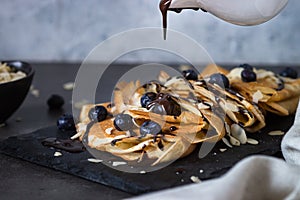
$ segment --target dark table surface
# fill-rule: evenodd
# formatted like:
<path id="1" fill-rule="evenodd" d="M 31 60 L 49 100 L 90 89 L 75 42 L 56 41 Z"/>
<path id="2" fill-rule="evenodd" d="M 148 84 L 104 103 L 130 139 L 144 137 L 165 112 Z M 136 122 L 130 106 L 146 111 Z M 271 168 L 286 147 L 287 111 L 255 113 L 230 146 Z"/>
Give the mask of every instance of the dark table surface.
<path id="1" fill-rule="evenodd" d="M 0 153 L 0 199 L 119 199 L 132 196 L 130 194 L 96 183 L 51 169 L 43 167 L 18 159 L 7 156 Z M 40 93 L 39 98 L 29 93 L 22 105 L 7 122 L 7 127 L 0 127 L 0 141 L 10 136 L 25 134 L 41 128 L 56 124 L 56 119 L 63 113 L 71 113 L 71 103 L 72 91 L 64 90 L 62 85 L 67 82 L 73 82 L 80 64 L 32 64 L 36 72 L 33 83 L 33 85 Z M 59 112 L 50 112 L 46 103 L 51 94 L 58 94 L 64 97 L 65 101 L 64 109 Z M 116 66 L 113 70 L 117 75 L 122 67 L 124 70 L 124 66 Z"/>

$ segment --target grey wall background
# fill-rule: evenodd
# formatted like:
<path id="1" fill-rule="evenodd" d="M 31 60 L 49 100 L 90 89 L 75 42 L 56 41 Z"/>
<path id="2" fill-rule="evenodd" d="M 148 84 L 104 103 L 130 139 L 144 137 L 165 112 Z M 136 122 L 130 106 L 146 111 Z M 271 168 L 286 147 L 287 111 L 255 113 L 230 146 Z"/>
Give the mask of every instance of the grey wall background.
<path id="1" fill-rule="evenodd" d="M 95 46 L 112 35 L 134 28 L 151 27 L 161 27 L 161 17 L 158 7 L 159 0 L 45 0 L 0 0 L 0 59 L 16 59 L 46 61 L 82 61 Z M 188 35 L 204 46 L 216 62 L 223 63 L 241 62 L 264 63 L 286 63 L 291 64 L 300 63 L 300 12 L 300 0 L 290 0 L 287 6 L 282 13 L 270 21 L 261 25 L 252 27 L 242 27 L 226 23 L 209 14 L 192 11 L 185 11 L 179 15 L 174 13 L 169 13 L 169 27 Z M 122 61 L 130 62 L 143 61 L 172 61 L 164 58 L 154 55 L 143 55 L 135 54 L 122 58 Z M 124 41 L 124 45 L 129 41 Z"/>

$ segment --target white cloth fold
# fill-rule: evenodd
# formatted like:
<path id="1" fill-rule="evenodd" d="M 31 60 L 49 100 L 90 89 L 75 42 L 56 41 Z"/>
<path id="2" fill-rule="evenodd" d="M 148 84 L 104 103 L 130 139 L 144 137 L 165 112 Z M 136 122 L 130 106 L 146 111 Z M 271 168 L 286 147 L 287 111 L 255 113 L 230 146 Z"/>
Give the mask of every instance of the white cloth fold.
<path id="1" fill-rule="evenodd" d="M 299 104 L 294 124 L 285 136 L 282 142 L 282 150 L 286 162 L 280 159 L 266 156 L 252 156 L 244 159 L 238 163 L 228 172 L 223 176 L 219 178 L 203 182 L 161 191 L 148 194 L 133 198 L 135 200 L 154 200 L 159 199 L 166 200 L 187 199 L 191 200 L 195 199 L 216 200 L 254 200 L 264 199 L 277 200 L 300 200 L 300 106 Z"/>
<path id="2" fill-rule="evenodd" d="M 295 164 L 299 166 L 300 166 L 300 106 L 300 102 L 299 102 L 295 118 L 293 126 L 290 129 L 284 137 L 281 146 L 283 154 L 283 155 L 286 161 L 291 164 Z"/>

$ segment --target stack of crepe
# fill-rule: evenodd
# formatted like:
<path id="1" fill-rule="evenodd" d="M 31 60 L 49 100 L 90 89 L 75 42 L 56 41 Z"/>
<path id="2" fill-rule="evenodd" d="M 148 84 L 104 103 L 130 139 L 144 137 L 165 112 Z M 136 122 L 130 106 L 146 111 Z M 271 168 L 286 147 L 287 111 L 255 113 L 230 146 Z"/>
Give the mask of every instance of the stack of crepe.
<path id="1" fill-rule="evenodd" d="M 214 143 L 229 136 L 235 146 L 246 143 L 247 139 L 246 133 L 256 132 L 265 126 L 265 112 L 269 111 L 281 115 L 291 114 L 295 111 L 300 93 L 300 79 L 280 78 L 280 82 L 285 86 L 278 91 L 278 77 L 272 72 L 264 70 L 256 70 L 257 76 L 257 81 L 248 83 L 243 82 L 236 74 L 237 69 L 227 71 L 219 67 L 210 66 L 204 72 L 198 75 L 198 80 L 187 80 L 182 77 L 171 77 L 164 72 L 159 73 L 158 81 L 151 81 L 141 86 L 140 82 L 120 83 L 115 87 L 113 102 L 100 104 L 107 108 L 110 115 L 103 121 L 95 123 L 89 119 L 88 113 L 96 105 L 87 105 L 83 106 L 77 126 L 77 133 L 72 139 L 79 137 L 82 141 L 83 135 L 87 139 L 86 143 L 91 148 L 110 153 L 127 161 L 140 162 L 147 160 L 151 160 L 152 165 L 172 161 L 189 154 L 194 150 L 197 144 L 204 142 L 210 142 Z M 140 99 L 147 92 L 152 92 L 162 96 L 167 95 L 171 102 L 181 108 L 175 115 L 155 112 L 151 109 L 142 107 Z M 131 131 L 118 131 L 114 125 L 114 116 L 121 113 L 128 114 L 133 118 L 134 126 Z M 218 73 L 226 75 L 230 82 L 230 87 L 226 88 L 218 84 L 210 83 L 209 76 L 217 72 L 208 69 L 218 69 Z M 146 135 L 140 134 L 140 126 L 147 121 L 153 121 L 159 124 L 161 128 L 160 134 L 151 133 Z"/>

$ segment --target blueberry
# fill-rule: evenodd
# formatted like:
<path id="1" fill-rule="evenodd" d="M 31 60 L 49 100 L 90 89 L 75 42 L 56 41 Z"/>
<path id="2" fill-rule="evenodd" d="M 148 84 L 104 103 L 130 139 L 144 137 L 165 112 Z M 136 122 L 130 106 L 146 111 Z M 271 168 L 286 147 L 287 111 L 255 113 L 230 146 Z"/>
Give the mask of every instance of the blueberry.
<path id="1" fill-rule="evenodd" d="M 246 70 L 253 71 L 253 67 L 251 65 L 247 64 L 242 64 L 240 65 L 239 66 L 239 67 L 244 68 Z"/>
<path id="2" fill-rule="evenodd" d="M 252 82 L 256 81 L 256 73 L 252 71 L 244 69 L 241 73 L 241 77 L 242 81 L 247 82 Z"/>
<path id="3" fill-rule="evenodd" d="M 141 98 L 140 103 L 141 101 L 141 106 L 145 108 L 146 108 L 148 104 L 155 100 L 157 95 L 155 94 L 157 93 L 151 92 L 147 92 L 149 93 L 145 93 Z"/>
<path id="4" fill-rule="evenodd" d="M 228 78 L 223 74 L 220 73 L 216 73 L 211 75 L 209 80 L 208 82 L 212 84 L 216 84 L 220 86 L 220 87 L 229 88 L 230 83 L 229 82 Z"/>
<path id="5" fill-rule="evenodd" d="M 114 125 L 117 130 L 122 131 L 127 131 L 131 129 L 134 125 L 132 119 L 132 117 L 130 115 L 126 114 L 120 114 L 116 115 L 116 116 L 114 120 Z"/>
<path id="6" fill-rule="evenodd" d="M 101 122 L 101 121 L 105 120 L 108 114 L 107 109 L 103 106 L 96 106 L 89 111 L 89 116 L 90 120 L 97 122 Z"/>
<path id="7" fill-rule="evenodd" d="M 288 67 L 286 68 L 281 72 L 280 71 L 280 76 L 287 77 L 294 79 L 295 79 L 299 76 L 298 75 L 297 71 L 291 68 Z"/>
<path id="8" fill-rule="evenodd" d="M 157 123 L 153 121 L 147 121 L 143 123 L 140 128 L 140 133 L 142 137 L 144 137 L 148 134 L 151 134 L 155 136 L 161 133 L 162 129 L 161 131 L 161 126 Z"/>
<path id="9" fill-rule="evenodd" d="M 59 95 L 54 94 L 52 95 L 51 95 L 47 101 L 47 103 L 50 109 L 59 109 L 64 105 L 64 101 L 63 97 L 62 97 Z"/>
<path id="10" fill-rule="evenodd" d="M 182 73 L 184 77 L 188 80 L 198 80 L 198 75 L 194 70 L 190 69 L 188 70 L 184 70 Z"/>
<path id="11" fill-rule="evenodd" d="M 74 121 L 73 116 L 69 114 L 64 114 L 58 118 L 57 123 L 57 128 L 62 131 L 64 132 L 65 131 L 75 131 L 76 129 Z"/>

